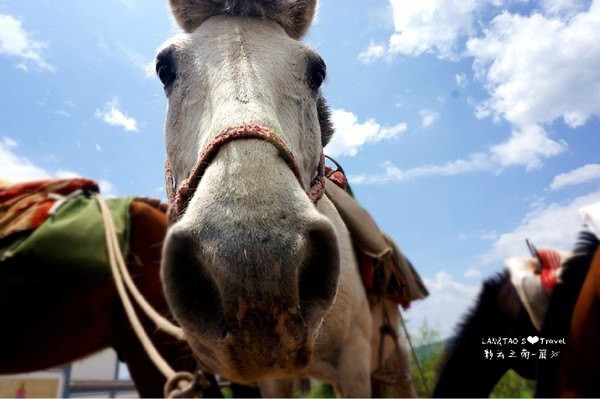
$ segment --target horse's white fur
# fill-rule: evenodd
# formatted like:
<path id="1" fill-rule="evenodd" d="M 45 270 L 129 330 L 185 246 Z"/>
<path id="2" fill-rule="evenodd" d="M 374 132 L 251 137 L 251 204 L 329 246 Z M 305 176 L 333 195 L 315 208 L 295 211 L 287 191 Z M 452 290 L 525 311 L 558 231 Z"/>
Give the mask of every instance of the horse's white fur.
<path id="1" fill-rule="evenodd" d="M 178 183 L 187 177 L 202 150 L 222 129 L 238 124 L 251 122 L 268 126 L 282 136 L 296 157 L 303 174 L 305 188 L 310 183 L 319 161 L 320 135 L 315 96 L 305 82 L 306 66 L 305 60 L 312 50 L 298 41 L 288 37 L 280 26 L 272 21 L 246 17 L 216 16 L 207 20 L 192 34 L 179 36 L 168 42 L 176 51 L 177 67 L 177 78 L 170 93 L 166 130 L 167 153 Z"/>
<path id="2" fill-rule="evenodd" d="M 255 140 L 242 140 L 225 145 L 206 172 L 184 215 L 170 231 L 188 231 L 194 236 L 207 238 L 202 226 L 208 219 L 225 223 L 224 229 L 236 229 L 246 212 L 263 212 L 264 224 L 254 227 L 258 229 L 277 229 L 278 234 L 291 237 L 291 251 L 302 244 L 302 237 L 286 231 L 273 218 L 273 214 L 284 211 L 301 230 L 318 223 L 334 230 L 340 255 L 340 275 L 336 300 L 323 317 L 314 346 L 314 354 L 304 374 L 331 382 L 343 396 L 370 396 L 370 374 L 372 367 L 371 335 L 380 325 L 374 326 L 348 232 L 339 214 L 327 197 L 323 197 L 316 208 L 309 200 L 305 193 L 317 167 L 321 142 L 315 94 L 306 84 L 306 59 L 313 52 L 307 46 L 287 36 L 282 27 L 270 20 L 230 16 L 216 16 L 207 20 L 191 34 L 180 35 L 167 43 L 175 52 L 177 79 L 168 93 L 169 103 L 166 131 L 167 154 L 178 184 L 187 177 L 205 146 L 224 128 L 243 123 L 258 123 L 275 130 L 282 137 L 296 157 L 302 174 L 303 188 L 271 144 Z M 201 359 L 215 372 L 235 379 L 235 375 L 224 362 Z M 202 258 L 217 256 L 222 242 L 213 241 L 202 248 Z M 394 349 L 386 343 L 386 356 Z M 183 325 L 191 338 L 190 326 Z M 227 270 L 217 270 L 213 273 L 227 273 Z M 397 317 L 397 308 L 390 312 Z M 201 350 L 196 355 L 202 359 Z"/>

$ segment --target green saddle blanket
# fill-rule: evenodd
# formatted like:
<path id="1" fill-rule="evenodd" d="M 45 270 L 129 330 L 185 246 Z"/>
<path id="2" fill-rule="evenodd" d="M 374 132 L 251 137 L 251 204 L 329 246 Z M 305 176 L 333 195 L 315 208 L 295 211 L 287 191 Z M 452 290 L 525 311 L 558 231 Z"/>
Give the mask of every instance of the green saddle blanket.
<path id="1" fill-rule="evenodd" d="M 67 269 L 81 270 L 111 279 L 106 246 L 104 227 L 98 203 L 94 198 L 84 195 L 79 195 L 67 201 L 39 227 L 26 237 L 18 240 L 0 253 L 0 261 L 47 264 Z M 112 216 L 121 249 L 125 259 L 129 252 L 129 240 L 130 228 L 129 207 L 132 197 L 105 200 Z"/>

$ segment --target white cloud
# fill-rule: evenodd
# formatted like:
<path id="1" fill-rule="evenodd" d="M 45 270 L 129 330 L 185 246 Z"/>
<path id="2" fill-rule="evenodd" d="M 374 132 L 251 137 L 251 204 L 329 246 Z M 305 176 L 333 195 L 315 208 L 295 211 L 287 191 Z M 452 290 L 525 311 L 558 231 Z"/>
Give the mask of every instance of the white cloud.
<path id="1" fill-rule="evenodd" d="M 55 177 L 63 179 L 68 179 L 81 177 L 79 174 L 71 171 L 59 169 L 55 174 Z"/>
<path id="2" fill-rule="evenodd" d="M 542 158 L 553 156 L 565 150 L 567 146 L 564 141 L 558 143 L 546 137 L 542 129 L 534 126 L 521 132 L 513 132 L 513 136 L 506 142 L 492 147 L 488 152 L 471 154 L 467 159 L 459 159 L 440 165 L 424 165 L 403 170 L 388 161 L 380 165 L 386 170 L 382 173 L 369 173 L 349 176 L 350 182 L 354 184 L 380 184 L 392 182 L 404 182 L 414 180 L 418 178 L 436 176 L 450 176 L 459 174 L 485 171 L 499 173 L 505 167 L 513 165 L 525 165 L 528 171 L 540 166 Z M 425 128 L 425 119 L 423 124 Z"/>
<path id="3" fill-rule="evenodd" d="M 489 158 L 488 154 L 479 153 L 471 155 L 467 160 L 460 159 L 441 165 L 428 165 L 420 166 L 404 170 L 398 168 L 388 161 L 381 165 L 385 169 L 385 173 L 375 174 L 369 174 L 349 175 L 348 178 L 351 183 L 356 184 L 380 184 L 392 182 L 402 182 L 414 180 L 421 177 L 438 176 L 447 176 L 470 172 L 492 170 L 497 167 Z"/>
<path id="4" fill-rule="evenodd" d="M 461 73 L 463 74 L 456 74 L 455 77 L 456 85 L 460 88 L 464 88 L 468 85 L 469 81 L 466 75 L 467 74 Z"/>
<path id="5" fill-rule="evenodd" d="M 430 126 L 438 119 L 440 114 L 437 112 L 430 110 L 424 109 L 419 112 L 419 113 L 421 117 L 421 126 L 422 128 L 426 128 Z"/>
<path id="6" fill-rule="evenodd" d="M 583 223 L 578 213 L 578 209 L 587 205 L 600 201 L 600 191 L 576 198 L 565 204 L 553 203 L 547 206 L 537 208 L 528 213 L 513 231 L 501 234 L 492 244 L 492 249 L 482 256 L 482 262 L 487 263 L 494 261 L 500 261 L 509 256 L 527 256 L 528 252 L 524 239 L 529 239 L 538 247 L 545 247 L 568 250 L 572 249 L 578 233 L 583 230 Z"/>
<path id="7" fill-rule="evenodd" d="M 442 59 L 457 59 L 461 51 L 458 46 L 458 40 L 474 33 L 474 23 L 477 12 L 487 3 L 483 0 L 424 0 L 420 1 L 390 0 L 392 6 L 395 31 L 389 39 L 389 52 L 394 53 L 399 53 L 410 56 L 418 56 L 424 53 L 431 53 Z"/>
<path id="8" fill-rule="evenodd" d="M 573 129 L 582 126 L 591 118 L 600 116 L 600 40 L 596 39 L 600 23 L 600 0 L 541 0 L 528 15 L 507 11 L 513 1 L 485 0 L 425 0 L 417 2 L 390 0 L 394 17 L 394 31 L 387 46 L 380 45 L 373 60 L 399 54 L 415 57 L 425 53 L 431 53 L 442 59 L 456 60 L 472 56 L 476 80 L 482 82 L 489 97 L 474 105 L 476 117 L 481 118 L 493 116 L 495 121 L 506 120 L 511 126 L 511 137 L 490 149 L 490 156 L 502 167 L 517 165 L 525 166 L 529 170 L 540 167 L 545 159 L 561 154 L 568 147 L 564 141 L 551 138 L 545 127 L 560 118 Z M 468 82 L 465 75 L 455 75 L 457 86 L 462 88 Z M 489 23 L 485 20 L 486 13 L 494 16 Z"/>
<path id="9" fill-rule="evenodd" d="M 96 118 L 101 119 L 109 125 L 122 127 L 126 131 L 138 131 L 137 125 L 137 121 L 133 118 L 126 115 L 120 108 L 119 102 L 117 97 L 114 97 L 106 103 L 103 112 L 97 109 L 95 113 Z"/>
<path id="10" fill-rule="evenodd" d="M 494 241 L 499 237 L 499 233 L 497 231 L 491 230 L 493 231 L 486 232 L 481 235 L 480 239 L 486 241 Z"/>
<path id="11" fill-rule="evenodd" d="M 28 159 L 14 154 L 12 150 L 17 147 L 17 143 L 13 140 L 5 136 L 0 142 L 0 180 L 4 180 L 14 182 L 42 179 L 46 179 L 51 177 L 49 173 L 43 169 L 36 166 Z"/>
<path id="12" fill-rule="evenodd" d="M 51 72 L 55 72 L 56 68 L 45 60 L 42 53 L 43 49 L 48 46 L 46 43 L 34 40 L 31 38 L 30 34 L 23 29 L 21 21 L 10 15 L 0 13 L 0 54 L 17 57 L 21 62 L 17 64 L 17 68 L 28 71 L 28 63 L 32 63 L 40 69 Z"/>
<path id="13" fill-rule="evenodd" d="M 14 140 L 8 137 L 4 136 L 0 142 L 0 145 L 4 146 L 6 148 L 15 148 L 19 145 Z"/>
<path id="14" fill-rule="evenodd" d="M 555 176 L 550 186 L 550 190 L 557 190 L 569 186 L 585 183 L 595 180 L 600 179 L 600 164 L 588 164 L 581 167 L 565 173 Z"/>
<path id="15" fill-rule="evenodd" d="M 369 119 L 363 123 L 359 123 L 356 115 L 351 112 L 340 109 L 334 109 L 331 115 L 331 119 L 334 125 L 335 133 L 331 141 L 326 148 L 326 154 L 334 157 L 343 155 L 352 156 L 356 155 L 361 147 L 368 143 L 375 143 L 384 140 L 393 139 L 402 133 L 407 130 L 407 123 L 401 123 L 388 127 L 383 127 L 373 119 Z"/>
<path id="16" fill-rule="evenodd" d="M 587 11 L 582 11 L 582 4 L 558 0 L 544 1 L 542 11 L 550 14 L 534 13 L 528 16 L 504 12 L 494 18 L 481 37 L 472 38 L 466 43 L 469 54 L 474 57 L 474 69 L 478 78 L 483 82 L 490 97 L 477 106 L 476 115 L 481 118 L 492 115 L 497 119 L 502 118 L 514 125 L 512 136 L 507 142 L 498 145 L 491 150 L 502 165 L 524 165 L 529 169 L 541 166 L 543 158 L 556 156 L 566 149 L 566 142 L 551 140 L 543 126 L 561 118 L 572 128 L 582 126 L 592 117 L 600 115 L 600 44 L 594 35 L 600 25 L 600 1 L 594 0 Z"/>
<path id="17" fill-rule="evenodd" d="M 114 186 L 110 181 L 106 180 L 101 180 L 97 182 L 100 189 L 100 193 L 104 196 L 110 198 L 115 197 L 116 195 L 115 187 Z"/>
<path id="18" fill-rule="evenodd" d="M 50 172 L 32 163 L 28 158 L 15 154 L 13 150 L 17 148 L 18 144 L 12 139 L 8 137 L 3 137 L 0 141 L 0 180 L 11 182 L 18 182 L 57 178 L 63 179 L 80 177 L 81 175 L 70 170 L 60 169 L 54 172 Z M 115 196 L 115 191 L 114 186 L 106 180 L 102 180 L 98 182 L 104 195 Z"/>
<path id="19" fill-rule="evenodd" d="M 499 162 L 501 166 L 524 165 L 529 170 L 540 167 L 542 163 L 542 159 L 558 155 L 567 149 L 567 144 L 563 141 L 557 142 L 547 137 L 546 132 L 541 127 L 534 125 L 530 125 L 518 130 L 513 131 L 509 140 L 497 145 L 493 146 L 490 151 L 494 159 Z"/>
<path id="20" fill-rule="evenodd" d="M 585 1 L 579 0 L 542 0 L 541 3 L 543 10 L 548 14 L 554 16 L 558 16 L 569 17 L 581 11 L 585 8 Z"/>
<path id="21" fill-rule="evenodd" d="M 421 301 L 416 301 L 411 304 L 411 308 L 405 313 L 410 320 L 411 325 L 418 328 L 425 320 L 435 328 L 440 330 L 442 338 L 446 338 L 452 335 L 454 327 L 465 313 L 469 307 L 473 305 L 476 296 L 479 290 L 480 284 L 470 285 L 462 284 L 454 279 L 452 275 L 444 271 L 436 273 L 433 279 L 424 279 L 425 284 L 430 293 L 429 297 Z"/>
<path id="22" fill-rule="evenodd" d="M 600 1 L 596 0 L 591 4 L 589 11 L 581 12 L 569 19 L 548 17 L 538 13 L 526 16 L 504 12 L 494 18 L 481 37 L 470 39 L 467 43 L 468 52 L 474 57 L 474 68 L 478 77 L 482 79 L 490 96 L 486 104 L 490 111 L 519 127 L 538 124 L 549 123 L 560 117 L 573 128 L 583 125 L 591 116 L 600 115 L 600 44 L 596 36 L 600 22 Z"/>
<path id="23" fill-rule="evenodd" d="M 138 51 L 131 48 L 127 47 L 122 44 L 118 44 L 117 48 L 128 58 L 129 64 L 134 66 L 142 73 L 144 77 L 149 78 L 154 78 L 156 75 L 154 58 L 148 58 L 142 53 Z"/>
<path id="24" fill-rule="evenodd" d="M 473 278 L 480 278 L 482 275 L 481 271 L 477 269 L 473 268 L 468 268 L 463 274 L 464 277 Z"/>
<path id="25" fill-rule="evenodd" d="M 357 59 L 361 62 L 365 64 L 370 64 L 379 59 L 384 57 L 386 54 L 386 50 L 385 45 L 377 44 L 373 41 L 371 41 L 368 47 L 358 55 Z"/>
<path id="26" fill-rule="evenodd" d="M 61 116 L 68 117 L 72 117 L 72 114 L 64 110 L 60 109 L 54 111 L 54 114 Z"/>

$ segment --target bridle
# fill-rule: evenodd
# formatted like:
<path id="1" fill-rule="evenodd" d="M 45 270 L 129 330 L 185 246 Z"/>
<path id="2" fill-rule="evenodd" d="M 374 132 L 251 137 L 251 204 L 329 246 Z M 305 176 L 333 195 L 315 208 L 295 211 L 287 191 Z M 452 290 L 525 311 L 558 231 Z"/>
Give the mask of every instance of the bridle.
<path id="1" fill-rule="evenodd" d="M 280 136 L 271 129 L 257 124 L 244 124 L 236 126 L 228 127 L 219 133 L 204 149 L 197 162 L 186 179 L 181 184 L 177 190 L 177 183 L 173 175 L 168 157 L 165 164 L 165 174 L 169 208 L 169 223 L 174 223 L 182 216 L 198 186 L 202 177 L 222 146 L 232 141 L 240 139 L 258 139 L 266 141 L 274 145 L 277 149 L 279 154 L 291 169 L 303 188 L 304 187 L 299 167 L 294 155 Z M 316 204 L 323 195 L 324 187 L 324 171 L 325 165 L 323 151 L 321 148 L 320 159 L 315 176 L 311 182 L 310 186 L 306 193 L 311 201 Z"/>

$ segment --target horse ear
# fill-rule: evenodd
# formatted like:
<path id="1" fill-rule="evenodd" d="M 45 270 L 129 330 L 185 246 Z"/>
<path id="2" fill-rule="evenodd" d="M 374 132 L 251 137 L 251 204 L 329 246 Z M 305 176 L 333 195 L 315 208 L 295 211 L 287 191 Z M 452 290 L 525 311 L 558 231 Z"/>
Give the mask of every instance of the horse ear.
<path id="1" fill-rule="evenodd" d="M 209 13 L 203 13 L 204 5 L 209 2 L 205 1 L 183 0 L 169 0 L 170 9 L 177 23 L 185 32 L 190 33 L 194 31 L 206 19 L 211 16 Z"/>
<path id="2" fill-rule="evenodd" d="M 314 17 L 317 7 L 317 0 L 169 0 L 171 10 L 179 26 L 186 32 L 191 33 L 207 19 L 216 15 L 235 15 L 268 18 L 280 24 L 291 38 L 300 39 L 309 28 Z"/>
<path id="3" fill-rule="evenodd" d="M 317 0 L 297 0 L 291 1 L 290 8 L 290 18 L 287 24 L 282 24 L 289 36 L 295 39 L 300 39 L 307 32 L 311 25 L 317 9 Z"/>

